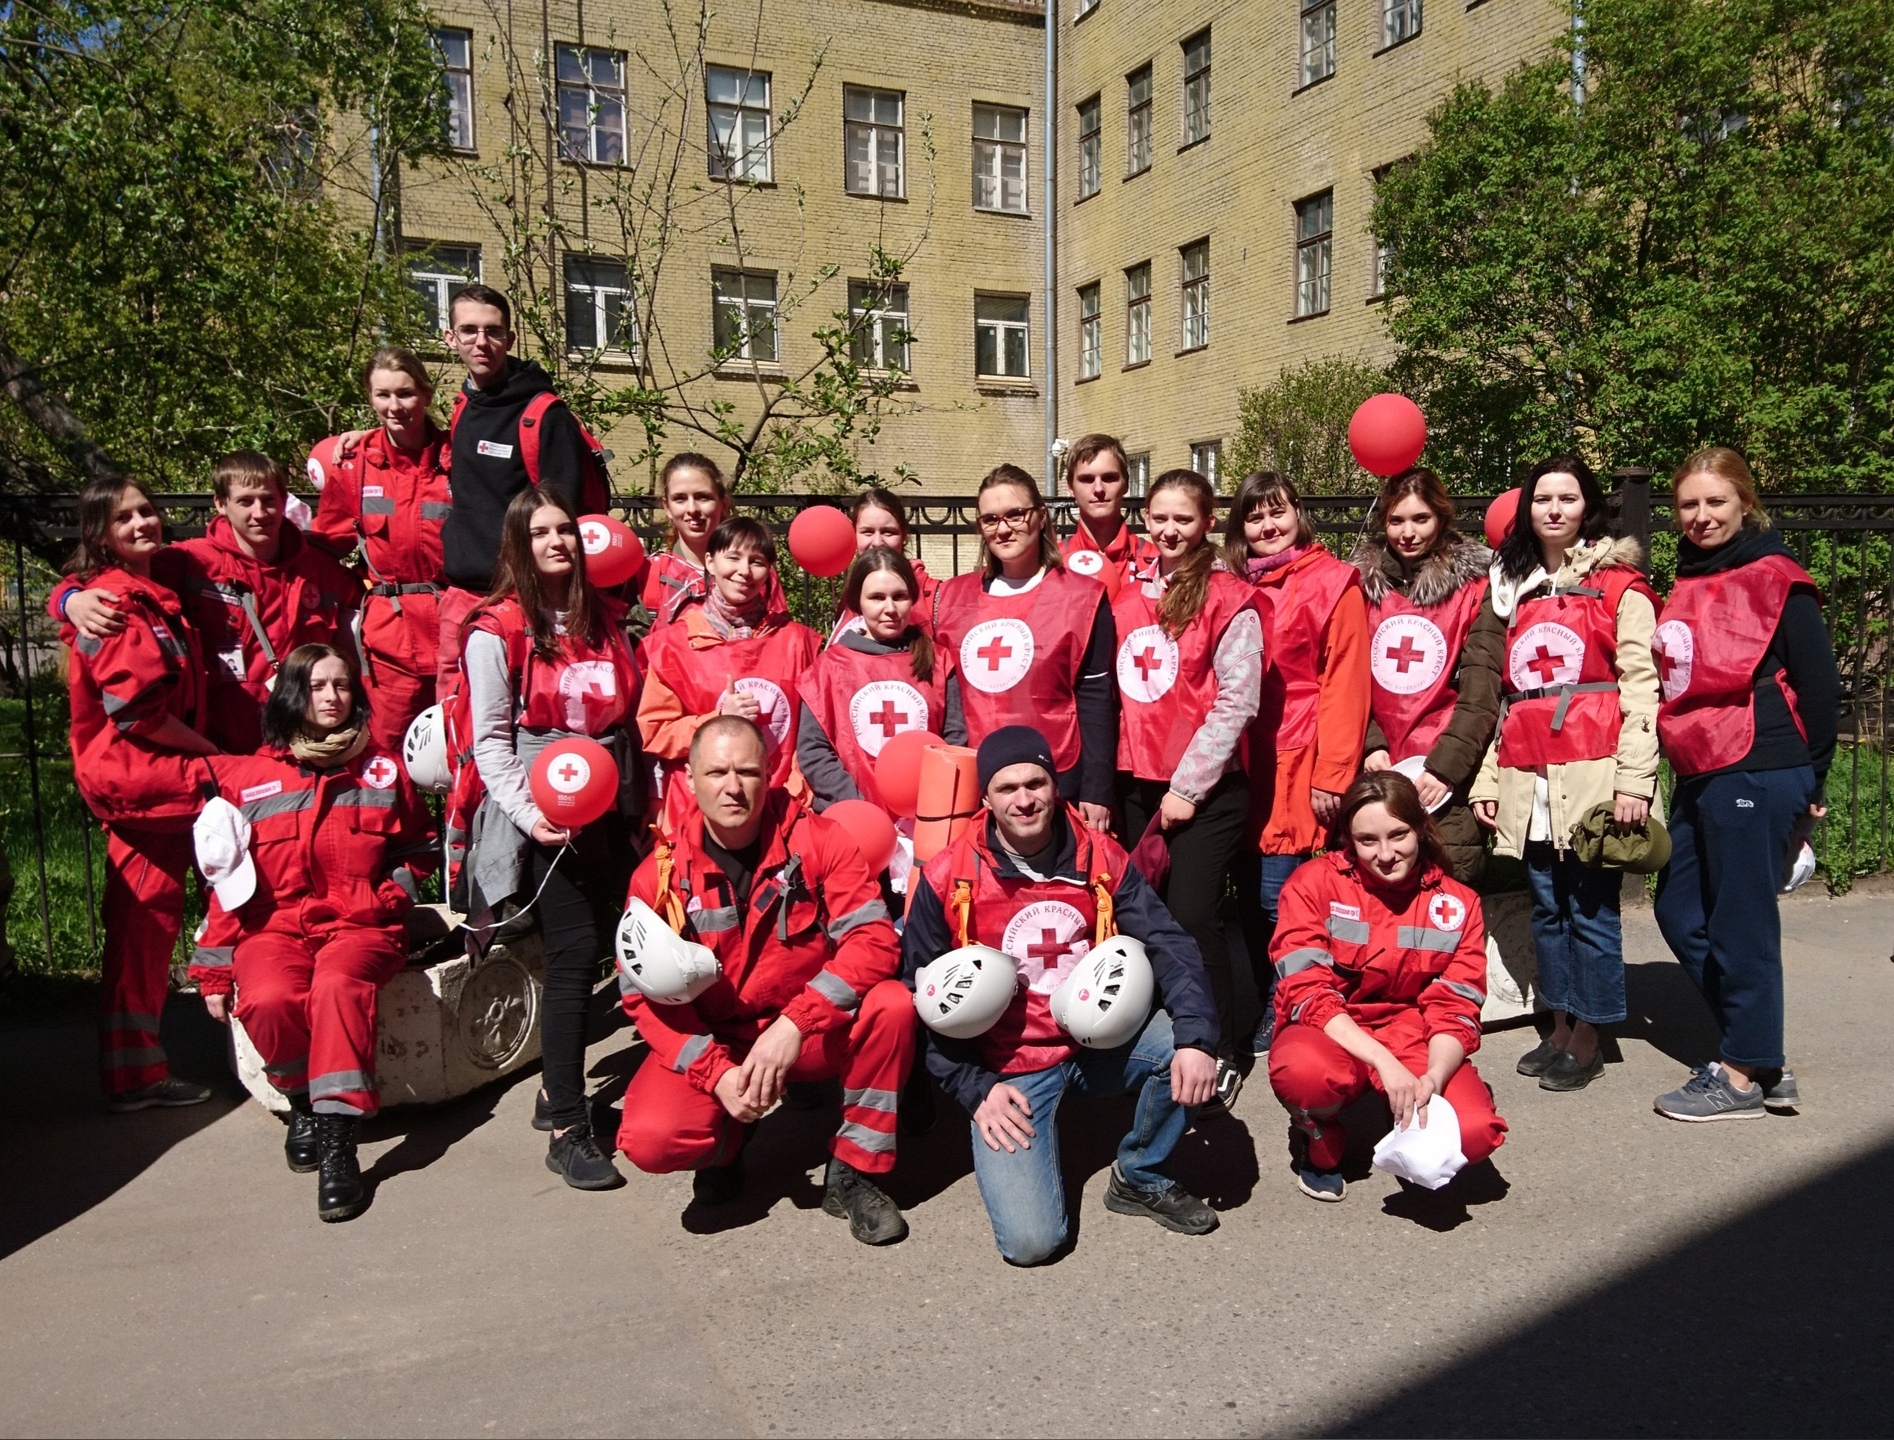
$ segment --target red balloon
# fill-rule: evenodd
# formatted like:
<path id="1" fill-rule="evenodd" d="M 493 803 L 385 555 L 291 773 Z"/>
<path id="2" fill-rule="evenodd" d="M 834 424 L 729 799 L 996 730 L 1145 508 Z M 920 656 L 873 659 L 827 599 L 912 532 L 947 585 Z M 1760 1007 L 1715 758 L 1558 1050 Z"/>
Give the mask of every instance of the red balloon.
<path id="1" fill-rule="evenodd" d="M 817 577 L 833 577 L 846 570 L 856 554 L 857 539 L 853 523 L 845 512 L 829 504 L 806 507 L 790 524 L 787 538 L 791 554 L 806 572 Z"/>
<path id="2" fill-rule="evenodd" d="M 938 735 L 922 730 L 900 732 L 884 744 L 875 763 L 875 783 L 883 802 L 894 814 L 911 818 L 917 813 L 921 757 L 926 747 L 945 743 Z"/>
<path id="3" fill-rule="evenodd" d="M 337 453 L 340 436 L 331 436 L 317 442 L 309 453 L 306 462 L 306 475 L 313 489 L 319 493 L 323 490 L 329 478 L 335 474 L 339 464 Z"/>
<path id="4" fill-rule="evenodd" d="M 1512 528 L 1521 496 L 1521 489 L 1515 488 L 1494 498 L 1484 513 L 1483 522 L 1484 534 L 1489 547 L 1496 550 Z"/>
<path id="5" fill-rule="evenodd" d="M 586 557 L 587 576 L 593 585 L 602 588 L 615 587 L 632 578 L 644 563 L 645 553 L 641 542 L 629 526 L 609 515 L 589 514 L 578 517 L 578 526 Z"/>
<path id="6" fill-rule="evenodd" d="M 1394 476 L 1412 466 L 1422 453 L 1426 439 L 1426 425 L 1420 409 L 1407 397 L 1394 393 L 1383 393 L 1370 398 L 1360 405 L 1351 420 L 1348 435 L 1350 447 L 1357 461 L 1369 472 L 1382 477 Z"/>
<path id="7" fill-rule="evenodd" d="M 836 802 L 823 812 L 823 817 L 839 824 L 849 835 L 860 850 L 871 872 L 877 873 L 886 867 L 896 848 L 896 830 L 893 822 L 885 811 L 865 800 L 849 799 Z"/>
<path id="8" fill-rule="evenodd" d="M 620 778 L 613 755 L 597 742 L 580 736 L 555 741 L 539 754 L 529 771 L 529 788 L 536 804 L 550 824 L 563 829 L 577 829 L 598 819 L 617 804 Z"/>

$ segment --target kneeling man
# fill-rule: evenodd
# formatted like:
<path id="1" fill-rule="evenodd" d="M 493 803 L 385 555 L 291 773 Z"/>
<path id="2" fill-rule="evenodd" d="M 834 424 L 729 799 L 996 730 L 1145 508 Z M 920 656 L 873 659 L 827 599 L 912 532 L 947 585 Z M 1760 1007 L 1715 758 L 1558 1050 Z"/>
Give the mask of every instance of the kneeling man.
<path id="1" fill-rule="evenodd" d="M 897 1206 L 867 1177 L 888 1172 L 895 1163 L 897 1097 L 912 1058 L 915 1030 L 911 992 L 895 978 L 900 945 L 876 883 L 849 834 L 781 791 L 768 793 L 766 739 L 753 721 L 723 714 L 704 722 L 693 739 L 686 772 L 700 813 L 681 825 L 676 843 L 658 846 L 633 875 L 630 893 L 718 958 L 722 974 L 687 1004 L 653 1004 L 620 971 L 626 1009 L 651 1051 L 626 1092 L 618 1147 L 635 1166 L 652 1174 L 694 1169 L 696 1202 L 710 1206 L 734 1199 L 741 1187 L 741 1150 L 756 1122 L 777 1103 L 788 1082 L 843 1077 L 843 1123 L 832 1143 L 822 1208 L 848 1220 L 855 1238 L 871 1245 L 899 1241 L 909 1229 Z"/>
<path id="2" fill-rule="evenodd" d="M 1059 800 L 1050 745 L 1036 729 L 1017 725 L 994 731 L 978 748 L 977 769 L 985 807 L 965 836 L 929 862 L 911 903 L 903 937 L 906 975 L 962 944 L 985 944 L 1013 957 L 1021 984 L 1007 1010 L 987 1033 L 969 1041 L 927 1032 L 927 1062 L 933 1074 L 972 1116 L 974 1169 L 1002 1256 L 1014 1265 L 1032 1265 L 1053 1257 L 1068 1239 L 1055 1113 L 1068 1086 L 1090 1095 L 1138 1094 L 1134 1127 L 1120 1144 L 1104 1203 L 1117 1213 L 1146 1216 L 1182 1234 L 1206 1234 L 1219 1224 L 1215 1212 L 1164 1175 L 1164 1165 L 1189 1125 L 1189 1106 L 1206 1103 L 1214 1091 L 1218 1023 L 1200 953 L 1112 838 L 1086 827 L 1075 809 Z M 1053 1021 L 1051 995 L 1093 943 L 1114 932 L 1131 936 L 1146 945 L 1156 982 L 1157 1004 L 1139 1035 L 1115 1050 L 1082 1049 Z"/>

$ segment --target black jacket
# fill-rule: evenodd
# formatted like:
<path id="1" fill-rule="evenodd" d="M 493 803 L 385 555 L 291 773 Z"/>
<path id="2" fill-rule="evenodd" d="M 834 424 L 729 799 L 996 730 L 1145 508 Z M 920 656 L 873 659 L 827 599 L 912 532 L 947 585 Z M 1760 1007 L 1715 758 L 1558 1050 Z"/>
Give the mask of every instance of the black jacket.
<path id="1" fill-rule="evenodd" d="M 484 594 L 491 588 L 505 509 L 530 483 L 520 454 L 519 423 L 527 403 L 536 395 L 554 390 L 551 379 L 536 362 L 511 360 L 506 378 L 497 389 L 481 390 L 468 381 L 462 388 L 467 400 L 453 431 L 451 457 L 452 506 L 443 527 L 444 573 L 453 585 Z M 540 454 L 541 484 L 575 507 L 580 499 L 584 447 L 577 421 L 562 404 L 549 410 L 541 425 Z"/>

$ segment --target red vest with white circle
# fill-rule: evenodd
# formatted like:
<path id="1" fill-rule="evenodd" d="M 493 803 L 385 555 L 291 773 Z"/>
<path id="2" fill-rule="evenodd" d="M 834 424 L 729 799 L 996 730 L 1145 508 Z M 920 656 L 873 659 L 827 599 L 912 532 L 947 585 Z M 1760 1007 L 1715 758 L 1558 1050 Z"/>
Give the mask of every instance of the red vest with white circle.
<path id="1" fill-rule="evenodd" d="M 1076 574 L 1098 580 L 1114 600 L 1122 587 L 1131 581 L 1136 573 L 1156 563 L 1158 554 L 1155 544 L 1147 537 L 1134 534 L 1128 524 L 1122 524 L 1113 540 L 1103 547 L 1099 546 L 1081 522 L 1075 532 L 1061 543 L 1060 549 L 1067 568 Z"/>
<path id="2" fill-rule="evenodd" d="M 681 557 L 672 549 L 649 552 L 640 598 L 642 604 L 651 614 L 653 628 L 670 623 L 675 617 L 677 609 L 688 599 L 702 599 L 707 592 L 708 580 L 702 568 Z"/>
<path id="3" fill-rule="evenodd" d="M 531 730 L 558 731 L 595 738 L 605 737 L 625 725 L 634 711 L 640 674 L 618 620 L 622 610 L 604 597 L 594 595 L 594 601 L 606 607 L 606 639 L 597 645 L 573 636 L 562 637 L 558 658 L 547 660 L 534 652 L 522 609 L 512 597 L 480 610 L 469 628 L 497 635 L 506 643 L 510 666 L 519 676 L 516 693 L 517 725 Z"/>
<path id="4" fill-rule="evenodd" d="M 1168 781 L 1218 696 L 1218 683 L 1214 668 L 1215 652 L 1231 622 L 1242 611 L 1259 609 L 1256 590 L 1222 568 L 1212 572 L 1205 603 L 1196 617 L 1173 639 L 1158 621 L 1160 597 L 1145 593 L 1153 569 L 1140 572 L 1119 591 L 1112 605 L 1119 641 L 1115 669 L 1122 702 L 1117 765 L 1139 779 Z"/>
<path id="5" fill-rule="evenodd" d="M 1105 602 L 1105 590 L 1096 582 L 1052 565 L 1033 588 L 1021 595 L 995 595 L 984 590 L 982 571 L 954 577 L 942 585 L 936 596 L 934 633 L 939 647 L 955 659 L 969 744 L 975 746 L 991 732 L 1008 725 L 1029 725 L 1040 730 L 1049 742 L 1057 768 L 1064 773 L 1079 764 L 1080 746 L 1075 687 L 1099 606 Z"/>
<path id="6" fill-rule="evenodd" d="M 1117 933 L 1110 904 L 1128 863 L 1125 853 L 1108 835 L 1088 829 L 1073 808 L 1067 807 L 1066 822 L 1078 838 L 1076 866 L 1085 881 L 1006 879 L 999 874 L 987 845 L 988 817 L 984 813 L 962 838 L 926 865 L 923 876 L 939 898 L 957 945 L 980 943 L 1002 950 L 1016 961 L 1019 986 L 1003 1016 L 977 1042 L 985 1066 L 1002 1075 L 1038 1071 L 1072 1058 L 1079 1048 L 1054 1021 L 1049 1007 L 1053 992 L 1090 948 Z"/>
<path id="7" fill-rule="evenodd" d="M 937 731 L 945 713 L 944 665 L 937 659 L 930 681 L 920 681 L 912 673 L 912 654 L 904 651 L 881 655 L 866 654 L 843 645 L 830 645 L 800 682 L 800 697 L 823 727 L 841 762 L 863 797 L 876 805 L 883 804 L 875 780 L 875 765 L 884 745 L 897 734 L 909 731 Z"/>
<path id="8" fill-rule="evenodd" d="M 1519 770 L 1609 757 L 1615 753 L 1622 720 L 1615 663 L 1617 643 L 1616 614 L 1624 593 L 1634 590 L 1656 601 L 1648 584 L 1636 570 L 1614 565 L 1591 571 L 1586 585 L 1521 601 L 1511 618 L 1505 649 L 1505 703 L 1500 722 L 1498 764 Z"/>
<path id="9" fill-rule="evenodd" d="M 1787 555 L 1771 554 L 1731 570 L 1700 577 L 1679 577 L 1663 609 L 1653 645 L 1662 691 L 1657 723 L 1660 742 L 1678 775 L 1699 775 L 1734 764 L 1746 757 L 1755 736 L 1754 691 L 1760 677 L 1757 673 L 1791 592 L 1799 588 L 1820 596 L 1814 580 Z M 1800 729 L 1802 723 L 1784 673 L 1774 676 Z"/>
<path id="10" fill-rule="evenodd" d="M 1417 607 L 1390 587 L 1380 602 L 1369 606 L 1372 713 L 1388 742 L 1391 762 L 1425 755 L 1449 723 L 1458 698 L 1457 671 L 1461 651 L 1487 593 L 1488 581 L 1483 577 L 1461 585 L 1451 596 L 1429 607 Z"/>
<path id="11" fill-rule="evenodd" d="M 1256 586 L 1271 603 L 1265 611 L 1265 668 L 1259 713 L 1250 733 L 1273 737 L 1277 750 L 1299 749 L 1314 741 L 1320 690 L 1322 644 L 1330 618 L 1344 593 L 1361 585 L 1359 571 L 1318 544 L 1298 560 L 1262 576 Z"/>

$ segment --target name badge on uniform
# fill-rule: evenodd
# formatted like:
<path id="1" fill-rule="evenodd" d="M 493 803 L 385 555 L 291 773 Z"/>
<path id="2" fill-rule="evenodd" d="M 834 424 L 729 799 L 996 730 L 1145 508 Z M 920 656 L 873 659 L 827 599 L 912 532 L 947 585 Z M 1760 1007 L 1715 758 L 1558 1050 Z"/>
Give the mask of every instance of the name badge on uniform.
<path id="1" fill-rule="evenodd" d="M 477 443 L 477 453 L 484 456 L 491 456 L 499 458 L 511 458 L 514 453 L 514 446 L 484 439 Z"/>
<path id="2" fill-rule="evenodd" d="M 364 485 L 361 490 L 361 495 L 365 498 L 379 498 L 385 495 L 384 487 L 376 485 Z"/>
<path id="3" fill-rule="evenodd" d="M 263 783 L 242 789 L 240 793 L 240 802 L 245 804 L 284 793 L 283 781 L 277 780 Z"/>
<path id="4" fill-rule="evenodd" d="M 1330 917 L 1356 921 L 1361 920 L 1361 911 L 1359 906 L 1331 900 L 1329 907 Z"/>
<path id="5" fill-rule="evenodd" d="M 247 678 L 247 671 L 241 647 L 219 652 L 218 658 L 234 677 L 240 680 Z"/>

